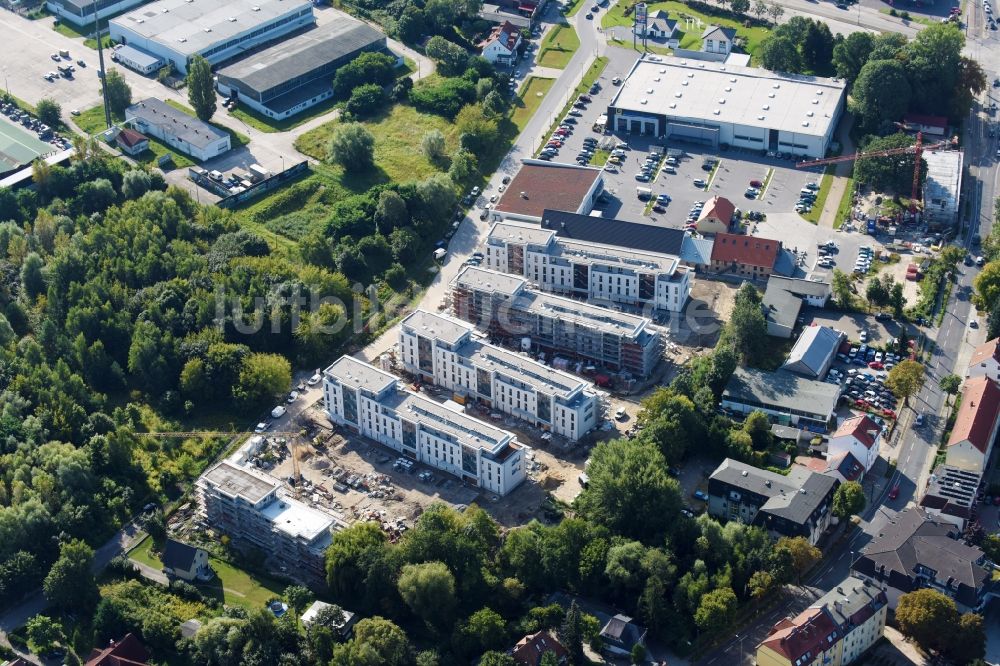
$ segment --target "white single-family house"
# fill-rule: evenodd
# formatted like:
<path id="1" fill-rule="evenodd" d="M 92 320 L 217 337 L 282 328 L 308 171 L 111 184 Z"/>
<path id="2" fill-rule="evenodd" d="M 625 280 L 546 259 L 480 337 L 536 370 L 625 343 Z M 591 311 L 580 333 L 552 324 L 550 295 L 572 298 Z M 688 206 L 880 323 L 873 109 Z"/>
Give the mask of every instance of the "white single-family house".
<path id="1" fill-rule="evenodd" d="M 965 374 L 966 378 L 972 378 L 985 376 L 994 381 L 1000 381 L 1000 338 L 996 338 L 985 343 L 977 348 L 974 353 Z"/>
<path id="2" fill-rule="evenodd" d="M 710 26 L 702 33 L 702 52 L 713 53 L 727 54 L 731 52 L 736 36 L 736 30 L 732 28 L 728 28 L 717 26 Z"/>
<path id="3" fill-rule="evenodd" d="M 842 454 L 849 453 L 864 466 L 865 471 L 870 470 L 878 458 L 881 440 L 881 426 L 866 415 L 862 414 L 844 420 L 830 438 L 827 447 L 828 460 L 839 458 Z"/>
<path id="4" fill-rule="evenodd" d="M 522 40 L 520 30 L 508 21 L 494 27 L 488 37 L 480 43 L 481 55 L 493 64 L 511 64 L 515 59 Z"/>

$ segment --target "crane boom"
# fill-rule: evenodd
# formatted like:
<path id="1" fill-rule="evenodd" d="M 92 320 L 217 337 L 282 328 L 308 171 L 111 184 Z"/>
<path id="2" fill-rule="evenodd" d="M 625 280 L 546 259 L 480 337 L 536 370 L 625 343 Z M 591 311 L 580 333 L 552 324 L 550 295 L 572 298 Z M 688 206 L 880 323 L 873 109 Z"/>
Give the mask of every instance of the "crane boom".
<path id="1" fill-rule="evenodd" d="M 887 157 L 896 155 L 913 153 L 918 151 L 931 150 L 948 147 L 953 143 L 950 141 L 943 141 L 923 146 L 918 145 L 867 152 L 860 152 L 847 155 L 799 162 L 795 164 L 796 168 L 806 168 L 817 166 L 853 161 L 860 159 L 867 158 Z"/>

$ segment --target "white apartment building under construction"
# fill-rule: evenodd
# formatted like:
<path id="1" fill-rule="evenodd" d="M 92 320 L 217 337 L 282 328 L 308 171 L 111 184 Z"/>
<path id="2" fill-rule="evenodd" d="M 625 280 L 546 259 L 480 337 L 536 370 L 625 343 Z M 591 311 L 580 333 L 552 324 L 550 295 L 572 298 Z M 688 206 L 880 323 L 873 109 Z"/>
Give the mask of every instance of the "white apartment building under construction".
<path id="1" fill-rule="evenodd" d="M 467 265 L 452 282 L 451 299 L 452 312 L 456 317 L 479 326 L 495 337 L 506 339 L 519 346 L 527 339 L 531 347 L 577 359 L 583 359 L 599 368 L 627 372 L 641 378 L 649 377 L 663 354 L 665 340 L 662 331 L 647 318 L 532 289 L 525 278 Z"/>
<path id="2" fill-rule="evenodd" d="M 323 371 L 323 395 L 325 411 L 333 422 L 400 452 L 408 457 L 454 475 L 466 483 L 500 495 L 506 495 L 525 479 L 525 449 L 511 433 L 406 389 L 401 379 L 350 356 L 343 356 Z"/>
<path id="3" fill-rule="evenodd" d="M 407 371 L 463 397 L 471 398 L 497 411 L 513 415 L 534 425 L 576 442 L 600 422 L 600 400 L 591 383 L 568 373 L 547 366 L 528 357 L 485 342 L 474 334 L 474 326 L 453 318 L 419 310 L 406 317 L 401 324 L 400 341 L 400 362 Z"/>

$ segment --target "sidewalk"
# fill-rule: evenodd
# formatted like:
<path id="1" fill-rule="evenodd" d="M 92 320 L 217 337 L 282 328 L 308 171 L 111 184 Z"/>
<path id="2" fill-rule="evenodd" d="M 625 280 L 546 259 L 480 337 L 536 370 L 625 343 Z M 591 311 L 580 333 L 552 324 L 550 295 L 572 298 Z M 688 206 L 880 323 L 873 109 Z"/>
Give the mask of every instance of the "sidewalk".
<path id="1" fill-rule="evenodd" d="M 834 164 L 833 180 L 817 225 L 826 228 L 833 228 L 836 221 L 836 215 L 848 184 L 854 167 L 854 161 L 847 161 Z M 850 132 L 853 125 L 853 116 L 846 110 L 840 125 L 840 130 L 837 137 L 841 147 L 841 155 L 848 155 L 855 152 L 856 148 L 851 139 Z"/>

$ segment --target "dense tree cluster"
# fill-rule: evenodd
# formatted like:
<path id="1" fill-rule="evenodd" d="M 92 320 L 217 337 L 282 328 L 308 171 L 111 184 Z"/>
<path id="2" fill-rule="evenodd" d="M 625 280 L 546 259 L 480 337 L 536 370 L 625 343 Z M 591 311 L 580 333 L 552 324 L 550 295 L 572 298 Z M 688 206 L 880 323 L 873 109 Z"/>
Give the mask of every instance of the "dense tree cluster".
<path id="1" fill-rule="evenodd" d="M 761 43 L 759 57 L 762 66 L 771 70 L 792 73 L 806 73 L 823 76 L 833 74 L 832 59 L 836 46 L 844 40 L 839 33 L 835 39 L 826 23 L 801 16 L 794 16 L 785 23 L 774 28 L 771 34 Z"/>
<path id="2" fill-rule="evenodd" d="M 956 664 L 968 664 L 985 656 L 986 638 L 982 615 L 970 612 L 960 614 L 954 601 L 937 590 L 923 589 L 900 596 L 896 611 L 896 622 L 902 632 L 913 639 L 921 648 L 941 654 Z"/>
<path id="3" fill-rule="evenodd" d="M 482 5 L 481 0 L 389 0 L 351 0 L 348 6 L 361 15 L 375 19 L 389 34 L 409 44 L 416 44 L 429 35 L 443 36 L 450 39 L 459 39 L 459 34 L 471 34 L 480 33 L 487 29 L 489 24 L 477 17 Z"/>

